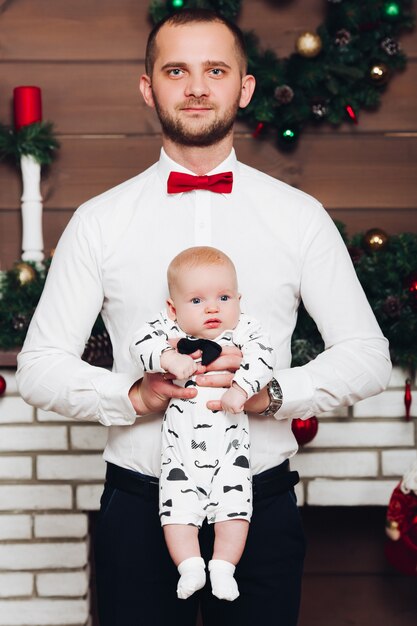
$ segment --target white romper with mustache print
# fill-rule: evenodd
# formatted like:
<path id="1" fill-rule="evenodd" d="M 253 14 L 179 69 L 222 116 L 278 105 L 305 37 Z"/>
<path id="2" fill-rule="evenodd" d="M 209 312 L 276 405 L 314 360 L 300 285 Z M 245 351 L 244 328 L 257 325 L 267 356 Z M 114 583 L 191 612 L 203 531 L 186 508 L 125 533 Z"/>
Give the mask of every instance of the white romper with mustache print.
<path id="1" fill-rule="evenodd" d="M 248 417 L 246 413 L 233 414 L 223 411 L 212 411 L 207 408 L 206 403 L 221 396 L 222 392 L 219 388 L 198 387 L 198 395 L 191 399 L 172 399 L 165 413 L 162 424 L 160 488 L 159 508 L 161 524 L 189 524 L 200 527 L 205 517 L 209 523 L 239 519 L 250 521 L 252 513 L 252 482 L 250 466 L 250 445 Z M 272 379 L 275 357 L 269 339 L 262 330 L 258 321 L 242 313 L 235 329 L 225 331 L 214 340 L 221 346 L 236 346 L 242 351 L 243 360 L 233 379 L 250 397 L 262 389 Z M 167 339 L 184 337 L 195 339 L 181 330 L 175 321 L 169 319 L 166 311 L 162 311 L 155 320 L 146 324 L 136 333 L 130 346 L 130 351 L 135 363 L 146 372 L 164 372 L 160 365 L 161 354 L 171 347 Z M 196 385 L 193 377 L 174 383 L 183 386 Z"/>

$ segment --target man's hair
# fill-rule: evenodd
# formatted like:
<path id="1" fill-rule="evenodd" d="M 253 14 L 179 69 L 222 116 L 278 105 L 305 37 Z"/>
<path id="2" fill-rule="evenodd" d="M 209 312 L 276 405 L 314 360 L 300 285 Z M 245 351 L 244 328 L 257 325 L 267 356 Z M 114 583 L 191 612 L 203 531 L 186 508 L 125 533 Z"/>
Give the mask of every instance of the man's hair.
<path id="1" fill-rule="evenodd" d="M 157 54 L 157 50 L 156 37 L 160 29 L 166 24 L 176 26 L 180 26 L 193 23 L 208 23 L 217 22 L 225 25 L 234 37 L 236 48 L 243 74 L 245 74 L 247 69 L 247 54 L 245 40 L 242 32 L 236 24 L 212 10 L 195 8 L 193 9 L 185 9 L 164 18 L 155 25 L 149 35 L 147 43 L 145 59 L 145 66 L 147 75 L 151 76 Z"/>
<path id="2" fill-rule="evenodd" d="M 222 251 L 212 247 L 204 246 L 198 246 L 189 248 L 184 250 L 175 257 L 168 266 L 167 276 L 169 292 L 172 293 L 172 289 L 182 271 L 198 267 L 218 265 L 229 265 L 236 275 L 236 269 L 231 259 Z"/>

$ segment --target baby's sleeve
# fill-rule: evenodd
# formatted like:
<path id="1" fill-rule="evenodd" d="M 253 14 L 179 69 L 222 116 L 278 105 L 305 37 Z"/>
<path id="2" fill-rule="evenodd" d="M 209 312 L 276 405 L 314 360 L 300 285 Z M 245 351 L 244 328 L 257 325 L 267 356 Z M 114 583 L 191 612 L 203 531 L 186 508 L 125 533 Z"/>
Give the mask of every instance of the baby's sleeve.
<path id="1" fill-rule="evenodd" d="M 238 326 L 235 342 L 242 351 L 243 357 L 241 364 L 234 377 L 234 382 L 242 388 L 247 394 L 249 398 L 257 393 L 268 384 L 272 378 L 276 359 L 275 354 L 268 336 L 262 329 L 260 323 L 256 320 L 245 315 L 242 315 L 241 320 Z"/>
<path id="2" fill-rule="evenodd" d="M 163 352 L 172 348 L 168 342 L 168 336 L 167 329 L 161 317 L 156 320 L 145 324 L 135 333 L 129 348 L 131 356 L 136 365 L 143 368 L 144 372 L 161 373 L 165 371 L 161 368 L 160 359 Z"/>

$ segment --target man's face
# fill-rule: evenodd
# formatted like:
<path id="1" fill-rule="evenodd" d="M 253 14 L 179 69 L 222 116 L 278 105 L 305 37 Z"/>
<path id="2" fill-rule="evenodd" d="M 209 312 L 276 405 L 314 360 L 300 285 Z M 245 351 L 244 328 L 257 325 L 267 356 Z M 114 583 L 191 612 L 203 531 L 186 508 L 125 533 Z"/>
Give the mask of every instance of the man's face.
<path id="1" fill-rule="evenodd" d="M 236 49 L 234 37 L 224 24 L 214 22 L 209 23 L 194 23 L 180 26 L 164 25 L 159 32 L 156 39 L 156 58 L 146 93 L 142 92 L 148 104 L 155 107 L 160 120 L 164 135 L 177 144 L 188 146 L 206 146 L 213 145 L 231 133 L 238 108 L 246 105 L 246 99 L 242 93 L 246 77 L 242 77 L 242 64 Z"/>

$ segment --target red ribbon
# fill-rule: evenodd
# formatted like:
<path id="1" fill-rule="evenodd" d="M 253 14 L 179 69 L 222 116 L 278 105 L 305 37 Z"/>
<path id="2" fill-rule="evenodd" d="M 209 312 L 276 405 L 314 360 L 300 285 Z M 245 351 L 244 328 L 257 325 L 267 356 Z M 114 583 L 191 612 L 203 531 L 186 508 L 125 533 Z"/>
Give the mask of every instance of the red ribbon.
<path id="1" fill-rule="evenodd" d="M 231 193 L 233 182 L 233 172 L 227 172 L 205 176 L 196 176 L 174 171 L 170 173 L 167 183 L 167 193 L 177 193 L 188 192 L 194 190 L 208 190 L 217 193 Z"/>
<path id="2" fill-rule="evenodd" d="M 39 87 L 33 86 L 20 86 L 15 88 L 13 92 L 14 98 L 14 120 L 16 130 L 19 130 L 21 127 L 42 121 L 42 112 L 41 91 Z"/>

